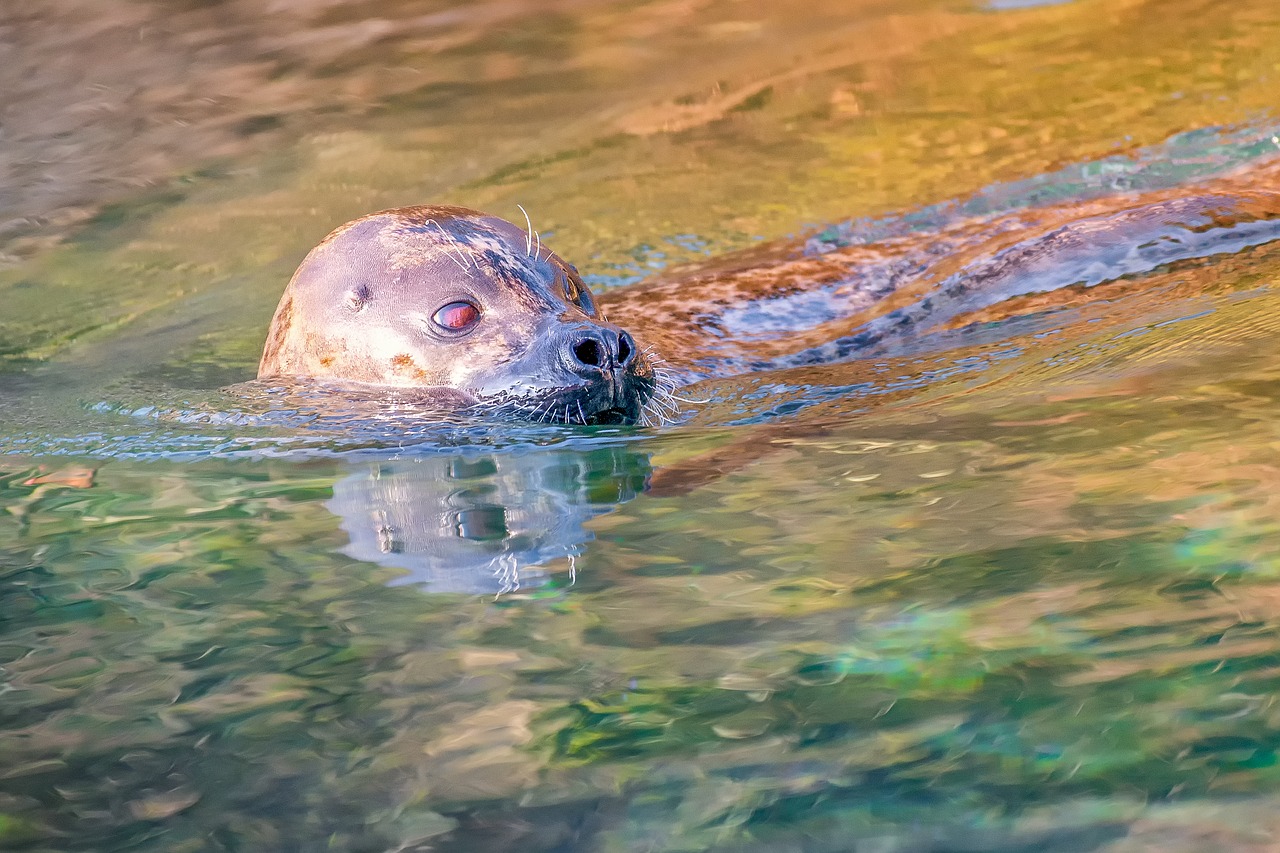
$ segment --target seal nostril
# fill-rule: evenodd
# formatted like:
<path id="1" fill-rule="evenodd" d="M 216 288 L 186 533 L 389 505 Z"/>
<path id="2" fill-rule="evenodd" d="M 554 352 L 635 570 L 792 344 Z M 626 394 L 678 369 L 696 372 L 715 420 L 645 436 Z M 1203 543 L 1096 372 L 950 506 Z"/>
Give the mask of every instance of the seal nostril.
<path id="1" fill-rule="evenodd" d="M 624 331 L 619 333 L 617 346 L 616 363 L 620 366 L 627 366 L 635 353 L 635 347 L 634 342 L 630 335 Z"/>
<path id="2" fill-rule="evenodd" d="M 592 338 L 587 338 L 573 347 L 573 353 L 576 359 L 582 364 L 594 367 L 601 367 L 604 360 L 604 354 L 600 343 Z"/>

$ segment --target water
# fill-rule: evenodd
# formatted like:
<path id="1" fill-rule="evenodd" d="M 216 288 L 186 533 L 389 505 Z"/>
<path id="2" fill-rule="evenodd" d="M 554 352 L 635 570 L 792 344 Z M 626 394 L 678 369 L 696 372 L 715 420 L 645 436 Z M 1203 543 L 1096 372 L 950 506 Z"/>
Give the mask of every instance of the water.
<path id="1" fill-rule="evenodd" d="M 1266 211 L 1158 232 L 1185 240 L 1111 258 L 1100 276 L 1075 255 L 1070 292 L 975 304 L 859 356 L 820 349 L 856 333 L 864 310 L 839 287 L 787 291 L 783 271 L 840 262 L 874 282 L 878 263 L 943 246 L 913 298 L 946 292 L 944 271 L 981 269 L 1005 243 L 1140 200 L 1194 198 L 1208 186 L 1267 192 L 1274 182 L 1279 12 L 1260 0 L 1207 11 L 1201 3 L 820 3 L 804 14 L 762 3 L 384 4 L 186 4 L 181 8 L 63 2 L 12 20 L 4 42 L 17 83 L 5 86 L 0 358 L 0 848 L 20 850 L 1128 851 L 1271 850 L 1277 834 L 1280 531 L 1275 518 L 1280 258 Z M 663 429 L 502 424 L 232 388 L 252 377 L 266 323 L 292 266 L 332 225 L 371 209 L 426 200 L 474 205 L 514 218 L 523 203 L 546 239 L 650 334 L 679 325 L 678 306 L 701 299 L 696 271 L 759 271 L 770 286 L 714 320 L 726 337 L 663 353 L 698 379 L 678 420 Z"/>

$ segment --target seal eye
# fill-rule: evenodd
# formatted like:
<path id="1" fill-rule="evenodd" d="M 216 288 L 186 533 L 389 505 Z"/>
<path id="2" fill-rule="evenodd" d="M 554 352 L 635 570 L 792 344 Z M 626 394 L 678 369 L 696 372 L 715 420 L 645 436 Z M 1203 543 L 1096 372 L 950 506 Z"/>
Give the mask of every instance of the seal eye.
<path id="1" fill-rule="evenodd" d="M 473 326 L 480 319 L 480 312 L 477 306 L 469 302 L 463 301 L 449 303 L 442 307 L 433 315 L 432 319 L 435 324 L 444 330 L 455 333 L 465 331 Z"/>

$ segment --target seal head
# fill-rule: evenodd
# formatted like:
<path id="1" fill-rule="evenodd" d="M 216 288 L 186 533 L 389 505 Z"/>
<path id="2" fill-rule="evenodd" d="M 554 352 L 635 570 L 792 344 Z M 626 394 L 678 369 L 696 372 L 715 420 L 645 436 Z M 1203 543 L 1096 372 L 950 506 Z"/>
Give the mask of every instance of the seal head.
<path id="1" fill-rule="evenodd" d="M 259 367 L 258 379 L 299 378 L 431 391 L 457 409 L 480 405 L 488 412 L 543 422 L 588 423 L 644 423 L 644 410 L 655 389 L 654 371 L 630 334 L 605 319 L 576 269 L 510 222 L 461 207 L 419 206 L 380 211 L 339 227 L 308 254 L 292 278 L 275 312 Z"/>

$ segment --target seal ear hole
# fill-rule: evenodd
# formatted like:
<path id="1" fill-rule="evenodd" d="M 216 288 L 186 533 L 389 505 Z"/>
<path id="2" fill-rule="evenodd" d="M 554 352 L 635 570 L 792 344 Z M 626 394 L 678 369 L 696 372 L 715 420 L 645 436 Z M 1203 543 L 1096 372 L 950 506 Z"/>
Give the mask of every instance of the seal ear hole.
<path id="1" fill-rule="evenodd" d="M 348 291 L 345 295 L 344 303 L 347 308 L 353 312 L 357 312 L 363 309 L 372 299 L 372 293 L 367 284 L 361 284 Z"/>
<path id="2" fill-rule="evenodd" d="M 432 322 L 442 330 L 452 333 L 458 333 L 466 331 L 473 327 L 480 319 L 480 309 L 472 303 L 465 301 L 450 302 L 436 311 L 432 318 Z"/>

